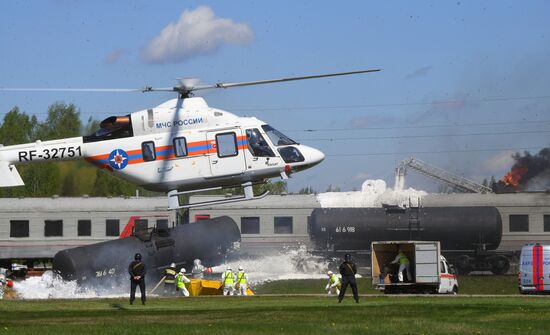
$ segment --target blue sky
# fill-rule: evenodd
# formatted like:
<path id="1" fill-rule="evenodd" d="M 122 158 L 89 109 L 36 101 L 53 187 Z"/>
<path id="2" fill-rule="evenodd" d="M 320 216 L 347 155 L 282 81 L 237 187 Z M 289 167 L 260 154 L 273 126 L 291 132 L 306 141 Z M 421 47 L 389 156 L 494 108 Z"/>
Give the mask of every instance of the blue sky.
<path id="1" fill-rule="evenodd" d="M 383 179 L 392 186 L 395 164 L 411 155 L 478 181 L 495 174 L 498 179 L 511 168 L 510 154 L 519 149 L 528 149 L 533 153 L 550 144 L 550 20 L 550 1 L 418 1 L 412 2 L 334 1 L 105 1 L 59 1 L 6 1 L 0 3 L 0 87 L 34 87 L 137 88 L 147 85 L 169 87 L 177 77 L 198 77 L 205 83 L 224 81 L 245 81 L 382 67 L 382 72 L 364 75 L 239 88 L 202 94 L 210 105 L 242 115 L 254 115 L 303 143 L 321 149 L 328 157 L 317 167 L 295 175 L 288 185 L 292 192 L 309 185 L 322 192 L 331 184 L 346 190 L 359 188 L 365 179 Z M 98 119 L 155 106 L 172 97 L 168 94 L 114 93 L 30 93 L 0 92 L 0 118 L 15 105 L 43 120 L 50 104 L 57 101 L 77 104 L 84 120 L 91 117 Z M 433 191 L 437 189 L 436 183 L 411 172 L 406 185 Z"/>

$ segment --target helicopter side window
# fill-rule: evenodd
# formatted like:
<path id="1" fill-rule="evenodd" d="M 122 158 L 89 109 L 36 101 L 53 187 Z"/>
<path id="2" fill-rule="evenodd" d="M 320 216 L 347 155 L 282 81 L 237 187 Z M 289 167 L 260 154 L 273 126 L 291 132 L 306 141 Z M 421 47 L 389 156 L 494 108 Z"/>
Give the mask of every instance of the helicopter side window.
<path id="1" fill-rule="evenodd" d="M 261 134 L 258 129 L 254 128 L 255 129 L 247 129 L 246 132 L 248 143 L 248 149 L 254 156 L 259 157 L 275 157 L 275 155 L 264 138 Z"/>
<path id="2" fill-rule="evenodd" d="M 143 142 L 142 145 L 142 152 L 143 160 L 146 161 L 154 161 L 156 158 L 155 144 L 151 141 L 147 141 L 149 142 Z"/>
<path id="3" fill-rule="evenodd" d="M 174 152 L 176 157 L 183 157 L 188 155 L 187 146 L 187 145 L 185 137 L 176 137 L 178 138 L 174 138 L 173 142 Z"/>
<path id="4" fill-rule="evenodd" d="M 268 125 L 263 125 L 262 127 L 263 129 L 274 145 L 279 146 L 284 145 L 288 145 L 297 144 L 297 143 L 272 127 Z"/>
<path id="5" fill-rule="evenodd" d="M 218 157 L 222 158 L 223 157 L 229 157 L 238 155 L 237 144 L 236 136 L 234 132 L 229 133 L 224 133 L 216 134 L 216 141 Z"/>

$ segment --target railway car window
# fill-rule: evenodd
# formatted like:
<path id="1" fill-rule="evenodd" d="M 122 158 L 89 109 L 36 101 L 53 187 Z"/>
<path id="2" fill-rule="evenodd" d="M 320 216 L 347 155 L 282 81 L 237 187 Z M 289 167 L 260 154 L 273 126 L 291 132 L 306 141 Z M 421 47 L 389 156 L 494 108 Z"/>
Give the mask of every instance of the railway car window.
<path id="1" fill-rule="evenodd" d="M 119 220 L 117 219 L 107 219 L 106 222 L 106 236 L 119 236 L 120 234 L 120 227 Z"/>
<path id="2" fill-rule="evenodd" d="M 528 215 L 509 215 L 509 231 L 512 232 L 528 232 L 529 230 L 529 220 Z"/>
<path id="3" fill-rule="evenodd" d="M 63 221 L 61 220 L 45 220 L 44 236 L 48 237 L 57 236 L 63 236 Z"/>
<path id="4" fill-rule="evenodd" d="M 274 217 L 274 233 L 277 234 L 292 234 L 293 232 L 293 217 Z"/>
<path id="5" fill-rule="evenodd" d="M 91 220 L 78 220 L 77 225 L 77 232 L 78 236 L 91 236 Z"/>
<path id="6" fill-rule="evenodd" d="M 222 158 L 223 157 L 229 157 L 238 155 L 237 145 L 237 141 L 235 133 L 231 132 L 231 133 L 216 134 L 216 141 L 218 157 Z"/>
<path id="7" fill-rule="evenodd" d="M 159 229 L 168 229 L 168 220 L 166 219 L 157 219 L 156 222 L 156 228 Z"/>
<path id="8" fill-rule="evenodd" d="M 178 137 L 173 140 L 174 152 L 175 156 L 178 157 L 183 157 L 188 155 L 187 146 L 186 140 L 185 137 Z"/>
<path id="9" fill-rule="evenodd" d="M 142 152 L 143 160 L 146 161 L 154 161 L 156 158 L 155 144 L 151 141 L 147 141 L 149 142 L 143 142 L 142 145 Z"/>
<path id="10" fill-rule="evenodd" d="M 29 221 L 27 220 L 10 220 L 10 237 L 29 237 Z"/>
<path id="11" fill-rule="evenodd" d="M 241 234 L 259 234 L 260 232 L 260 218 L 258 217 L 241 217 Z"/>
<path id="12" fill-rule="evenodd" d="M 544 218 L 544 232 L 550 232 L 550 215 L 544 215 L 543 220 Z"/>
<path id="13" fill-rule="evenodd" d="M 447 273 L 446 266 L 445 268 L 445 264 L 442 260 L 440 263 L 442 264 L 440 264 L 441 268 L 441 272 L 443 273 Z"/>
<path id="14" fill-rule="evenodd" d="M 134 231 L 137 232 L 142 231 L 146 231 L 148 228 L 148 220 L 146 219 L 136 219 L 134 222 Z"/>

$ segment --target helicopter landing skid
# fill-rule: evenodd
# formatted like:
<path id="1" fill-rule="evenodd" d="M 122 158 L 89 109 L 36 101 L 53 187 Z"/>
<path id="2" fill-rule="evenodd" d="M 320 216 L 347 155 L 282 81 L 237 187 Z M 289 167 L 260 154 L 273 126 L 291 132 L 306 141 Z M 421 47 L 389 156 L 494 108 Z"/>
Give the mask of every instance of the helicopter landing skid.
<path id="1" fill-rule="evenodd" d="M 193 193 L 204 192 L 223 188 L 221 187 L 208 188 L 204 189 L 178 192 L 177 190 L 173 190 L 167 193 L 169 205 L 168 210 L 186 209 L 191 208 L 200 207 L 210 205 L 223 204 L 244 201 L 261 199 L 268 195 L 270 191 L 266 191 L 259 195 L 254 196 L 252 185 L 253 186 L 252 182 L 249 182 L 242 184 L 244 191 L 244 195 L 226 198 L 225 199 L 204 201 L 188 204 L 181 205 L 179 202 L 179 195 Z"/>

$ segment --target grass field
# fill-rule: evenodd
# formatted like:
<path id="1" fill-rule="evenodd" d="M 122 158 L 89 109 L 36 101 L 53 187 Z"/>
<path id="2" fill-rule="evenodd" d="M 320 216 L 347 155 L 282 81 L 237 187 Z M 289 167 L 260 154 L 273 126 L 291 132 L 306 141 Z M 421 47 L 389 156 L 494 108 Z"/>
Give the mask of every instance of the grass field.
<path id="1" fill-rule="evenodd" d="M 259 295 L 252 297 L 228 297 L 158 298 L 149 299 L 147 305 L 129 305 L 127 299 L 57 300 L 30 301 L 14 300 L 0 302 L 0 334 L 131 334 L 303 334 L 512 334 L 548 334 L 550 326 L 550 297 L 501 296 L 394 296 L 370 295 L 361 297 L 360 304 L 355 304 L 349 296 L 339 305 L 335 297 L 315 296 L 275 296 Z M 257 288 L 258 292 L 275 294 L 286 287 L 286 294 L 306 293 L 315 286 L 315 293 L 319 292 L 318 285 L 325 281 L 285 281 L 266 284 Z M 501 278 L 493 281 L 506 283 L 510 278 Z M 473 278 L 461 282 L 474 282 L 479 279 Z M 366 280 L 362 280 L 360 288 L 366 285 Z M 289 292 L 292 288 L 300 292 Z"/>
<path id="2" fill-rule="evenodd" d="M 519 295 L 517 276 L 512 275 L 504 276 L 497 276 L 489 275 L 487 276 L 462 276 L 459 278 L 460 294 L 505 295 L 511 295 L 515 294 Z M 317 294 L 322 293 L 326 284 L 326 280 L 289 280 L 285 281 L 277 281 L 265 283 L 254 290 L 260 294 Z M 371 278 L 362 278 L 357 280 L 359 292 L 363 294 L 379 294 L 384 294 L 373 289 L 371 283 Z"/>

